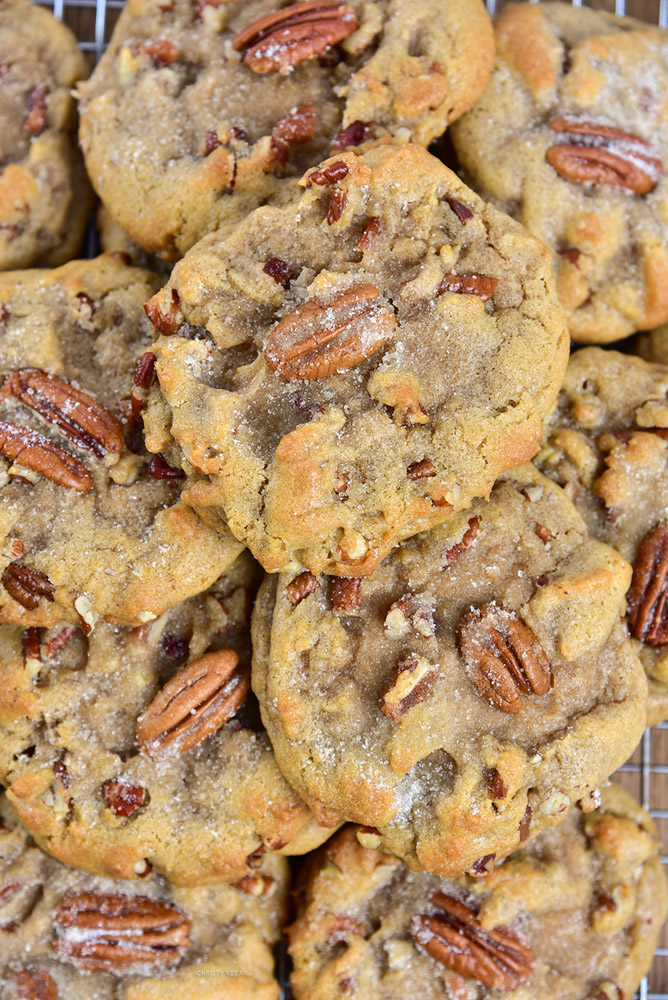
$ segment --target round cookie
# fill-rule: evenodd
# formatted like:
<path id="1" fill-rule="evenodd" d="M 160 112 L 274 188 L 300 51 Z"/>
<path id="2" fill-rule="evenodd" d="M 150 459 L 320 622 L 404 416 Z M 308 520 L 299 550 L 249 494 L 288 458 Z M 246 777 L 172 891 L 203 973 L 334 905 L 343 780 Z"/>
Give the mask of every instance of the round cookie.
<path id="1" fill-rule="evenodd" d="M 281 0 L 169 0 L 130 0 L 122 13 L 108 49 L 89 81 L 81 86 L 81 141 L 92 182 L 109 211 L 139 245 L 177 261 L 200 237 L 266 203 L 280 204 L 297 195 L 297 177 L 335 150 L 381 135 L 396 134 L 426 145 L 450 122 L 473 104 L 486 85 L 493 63 L 493 30 L 481 0 L 352 0 L 287 4 Z"/>
<path id="2" fill-rule="evenodd" d="M 47 10 L 27 0 L 2 0 L 0 7 L 0 269 L 57 266 L 75 256 L 81 244 L 92 201 L 92 195 L 76 140 L 76 113 L 71 87 L 89 74 L 88 66 L 73 34 Z"/>
<path id="3" fill-rule="evenodd" d="M 288 874 L 287 860 L 276 856 L 265 858 L 252 886 L 239 887 L 224 885 L 196 888 L 175 887 L 159 877 L 142 884 L 89 876 L 57 863 L 34 846 L 4 801 L 0 805 L 0 1000 L 131 1000 L 221 1000 L 279 1000 L 271 947 L 278 940 L 286 913 Z"/>
<path id="4" fill-rule="evenodd" d="M 445 521 L 490 489 L 499 473 L 535 455 L 542 431 L 542 418 L 554 403 L 567 361 L 568 341 L 563 312 L 556 298 L 546 249 L 516 223 L 482 201 L 422 147 L 380 145 L 361 154 L 348 150 L 304 177 L 302 198 L 290 207 L 260 209 L 224 234 L 210 234 L 174 268 L 169 284 L 146 306 L 155 325 L 164 334 L 153 348 L 161 393 L 154 392 L 145 420 L 148 450 L 164 452 L 193 476 L 183 498 L 214 524 L 226 524 L 271 573 L 300 565 L 345 576 L 367 575 L 400 539 Z"/>
<path id="5" fill-rule="evenodd" d="M 72 626 L 47 630 L 0 628 L 0 781 L 6 785 L 8 797 L 39 845 L 63 862 L 98 875 L 143 879 L 151 870 L 180 885 L 237 880 L 251 873 L 257 859 L 266 849 L 300 854 L 322 843 L 332 832 L 317 826 L 310 812 L 280 774 L 250 689 L 250 610 L 258 579 L 258 567 L 247 552 L 206 593 L 190 599 L 139 630 L 100 624 L 88 638 Z"/>
<path id="6" fill-rule="evenodd" d="M 614 550 L 589 537 L 578 513 L 562 491 L 528 464 L 503 475 L 487 501 L 478 501 L 454 522 L 400 544 L 370 578 L 361 581 L 316 579 L 307 574 L 266 577 L 253 618 L 253 685 L 281 771 L 318 815 L 332 822 L 336 816 L 377 828 L 386 847 L 410 865 L 448 876 L 483 872 L 545 828 L 563 820 L 570 804 L 584 800 L 628 758 L 640 739 L 645 720 L 647 688 L 642 668 L 619 621 L 631 568 Z"/>
<path id="7" fill-rule="evenodd" d="M 631 997 L 648 969 L 666 911 L 667 895 L 655 826 L 647 815 L 619 785 L 611 785 L 602 790 L 602 804 L 587 816 L 573 809 L 561 825 L 546 832 L 486 877 L 444 880 L 424 872 L 413 872 L 381 848 L 372 849 L 373 837 L 350 826 L 341 831 L 312 861 L 302 887 L 298 920 L 289 928 L 290 950 L 294 963 L 292 982 L 295 1000 L 334 1000 L 348 995 L 369 1000 L 480 1000 L 490 997 L 518 1000 L 620 1000 Z"/>
<path id="8" fill-rule="evenodd" d="M 496 23 L 497 61 L 489 86 L 474 109 L 459 121 L 451 134 L 462 166 L 474 188 L 518 219 L 553 250 L 558 292 L 568 314 L 571 335 L 576 341 L 606 343 L 668 321 L 668 190 L 665 173 L 668 162 L 668 32 L 637 21 L 562 3 L 506 4 Z"/>
<path id="9" fill-rule="evenodd" d="M 152 331 L 142 305 L 160 283 L 152 273 L 132 268 L 111 255 L 88 261 L 75 261 L 53 271 L 8 272 L 0 276 L 0 485 L 2 496 L 0 519 L 0 622 L 44 627 L 70 621 L 90 629 L 100 617 L 120 624 L 137 625 L 153 619 L 169 607 L 209 586 L 242 549 L 231 536 L 214 533 L 179 498 L 177 470 L 170 470 L 162 458 L 148 457 L 141 444 L 141 389 L 133 381 L 137 361 L 151 344 Z"/>
<path id="10" fill-rule="evenodd" d="M 633 581 L 628 596 L 628 621 L 636 649 L 648 676 L 650 692 L 648 714 L 649 725 L 668 719 L 668 634 L 665 605 L 668 588 L 668 562 L 663 554 L 668 529 L 668 367 L 649 364 L 639 358 L 598 348 L 586 348 L 573 353 L 556 409 L 547 422 L 545 444 L 536 460 L 540 469 L 565 488 L 593 536 L 616 548 L 634 567 Z"/>

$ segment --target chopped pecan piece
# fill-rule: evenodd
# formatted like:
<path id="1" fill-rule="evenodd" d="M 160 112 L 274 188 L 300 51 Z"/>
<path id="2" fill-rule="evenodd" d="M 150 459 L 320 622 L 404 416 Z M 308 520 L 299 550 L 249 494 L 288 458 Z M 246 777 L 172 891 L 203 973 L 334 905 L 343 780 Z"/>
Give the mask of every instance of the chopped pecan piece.
<path id="1" fill-rule="evenodd" d="M 479 528 L 479 519 L 476 515 L 468 520 L 468 527 L 460 542 L 449 548 L 445 554 L 445 559 L 444 568 L 452 565 L 471 544 L 476 538 Z"/>
<path id="2" fill-rule="evenodd" d="M 407 594 L 392 604 L 385 618 L 384 625 L 386 631 L 394 637 L 400 637 L 407 634 L 410 626 L 420 635 L 426 638 L 433 636 L 435 632 L 434 614 L 431 607 L 410 594 Z"/>
<path id="3" fill-rule="evenodd" d="M 69 772 L 65 764 L 60 759 L 54 763 L 53 771 L 55 776 L 61 785 L 66 789 L 71 787 L 72 780 Z"/>
<path id="4" fill-rule="evenodd" d="M 358 146 L 370 139 L 373 136 L 374 128 L 372 123 L 356 120 L 340 131 L 334 139 L 331 146 L 331 153 L 341 152 L 352 147 Z"/>
<path id="5" fill-rule="evenodd" d="M 663 645 L 668 643 L 668 522 L 662 522 L 646 535 L 640 545 L 634 562 L 632 580 L 627 599 L 628 609 L 627 618 L 632 635 L 650 645 Z"/>
<path id="6" fill-rule="evenodd" d="M 348 935 L 351 934 L 364 938 L 368 936 L 369 932 L 369 928 L 363 921 L 348 915 L 343 914 L 335 917 L 328 930 L 326 936 L 326 941 L 327 945 L 332 946 L 345 940 Z"/>
<path id="7" fill-rule="evenodd" d="M 255 898 L 266 897 L 273 893 L 276 884 L 274 879 L 268 876 L 259 874 L 244 876 L 239 882 L 235 883 L 238 888 Z"/>
<path id="8" fill-rule="evenodd" d="M 337 615 L 352 616 L 359 614 L 361 607 L 361 579 L 357 578 L 331 577 L 330 592 L 333 609 Z"/>
<path id="9" fill-rule="evenodd" d="M 436 476 L 436 471 L 432 461 L 431 460 L 425 459 L 408 466 L 407 477 L 412 480 L 417 480 L 423 478 L 428 478 Z"/>
<path id="10" fill-rule="evenodd" d="M 0 451 L 6 458 L 38 473 L 58 485 L 73 489 L 78 492 L 90 492 L 93 487 L 93 481 L 89 473 L 80 461 L 42 435 L 24 426 L 0 421 Z"/>
<path id="11" fill-rule="evenodd" d="M 490 800 L 501 800 L 507 797 L 508 791 L 508 787 L 506 783 L 502 778 L 499 772 L 496 768 L 490 768 L 487 772 L 486 777 L 487 793 Z"/>
<path id="12" fill-rule="evenodd" d="M 496 855 L 494 852 L 476 860 L 465 872 L 466 875 L 470 877 L 481 877 L 490 873 L 494 868 L 494 863 L 496 859 Z"/>
<path id="13" fill-rule="evenodd" d="M 159 293 L 147 302 L 144 307 L 146 313 L 153 326 L 161 333 L 166 336 L 173 335 L 180 326 L 178 315 L 180 303 L 180 299 L 176 289 L 171 289 L 171 301 L 168 311 L 164 313 L 159 304 L 158 300 L 162 293 Z"/>
<path id="14" fill-rule="evenodd" d="M 270 369 L 285 379 L 319 379 L 356 366 L 383 348 L 391 337 L 396 325 L 396 318 L 393 311 L 381 301 L 378 290 L 373 285 L 361 284 L 350 286 L 332 297 L 311 299 L 284 317 L 270 333 L 265 344 L 264 355 Z"/>
<path id="15" fill-rule="evenodd" d="M 520 839 L 520 844 L 524 844 L 529 839 L 529 835 L 531 832 L 531 807 L 527 801 L 527 806 L 524 811 L 524 815 L 520 821 L 519 831 Z"/>
<path id="16" fill-rule="evenodd" d="M 327 217 L 327 222 L 330 226 L 341 219 L 347 202 L 347 192 L 340 190 L 333 190 L 330 195 Z"/>
<path id="17" fill-rule="evenodd" d="M 137 720 L 137 741 L 142 753 L 154 760 L 159 760 L 185 753 L 214 733 L 234 716 L 245 700 L 250 686 L 249 670 L 237 669 L 238 657 L 233 650 L 221 650 L 204 654 L 184 667 L 165 685 Z"/>
<path id="18" fill-rule="evenodd" d="M 446 202 L 462 224 L 464 224 L 472 218 L 474 214 L 468 207 L 456 199 L 452 198 L 445 198 Z"/>
<path id="19" fill-rule="evenodd" d="M 158 453 L 151 458 L 148 471 L 150 476 L 154 478 L 175 481 L 184 478 L 185 474 L 182 469 L 176 468 L 170 465 L 166 460 L 163 455 Z"/>
<path id="20" fill-rule="evenodd" d="M 543 695 L 549 691 L 551 684 L 551 671 L 547 657 L 530 628 L 518 618 L 515 613 L 495 604 L 485 604 L 466 613 L 461 619 L 458 630 L 459 645 L 466 672 L 479 694 L 493 706 L 509 713 L 519 712 L 522 706 L 521 692 Z"/>
<path id="21" fill-rule="evenodd" d="M 142 896 L 110 893 L 83 892 L 65 896 L 54 910 L 53 921 L 55 932 L 54 948 L 58 955 L 70 961 L 80 969 L 112 973 L 117 975 L 128 974 L 137 966 L 169 967 L 178 963 L 190 946 L 190 919 L 175 906 Z"/>
<path id="22" fill-rule="evenodd" d="M 380 228 L 380 221 L 379 217 L 371 217 L 365 227 L 356 245 L 357 249 L 363 252 L 369 249 Z"/>
<path id="23" fill-rule="evenodd" d="M 322 0 L 313 0 L 288 6 L 257 19 L 240 32 L 233 40 L 234 49 L 243 53 L 242 62 L 250 69 L 260 74 L 278 72 L 286 74 L 297 65 L 316 56 L 347 38 L 359 26 L 356 11 L 347 4 Z"/>
<path id="24" fill-rule="evenodd" d="M 112 810 L 117 817 L 129 817 L 148 803 L 149 797 L 145 788 L 117 780 L 112 779 L 105 782 L 102 787 L 102 795 L 106 806 Z"/>
<path id="25" fill-rule="evenodd" d="M 380 703 L 381 710 L 393 723 L 397 724 L 410 708 L 427 698 L 434 686 L 438 673 L 437 667 L 423 657 L 416 654 L 411 654 L 399 664 L 391 679 Z"/>
<path id="26" fill-rule="evenodd" d="M 349 169 L 346 163 L 342 161 L 336 161 L 323 168 L 315 171 L 308 176 L 309 182 L 318 186 L 330 186 L 345 178 L 349 174 Z"/>
<path id="27" fill-rule="evenodd" d="M 91 451 L 101 457 L 106 452 L 116 453 L 122 450 L 124 442 L 123 431 L 120 422 L 90 395 L 59 378 L 35 368 L 28 368 L 13 373 L 7 380 L 0 394 L 0 398 L 12 395 L 41 415 L 44 419 L 53 424 L 71 441 L 77 446 Z"/>
<path id="28" fill-rule="evenodd" d="M 24 630 L 22 642 L 22 650 L 24 667 L 30 660 L 37 661 L 41 661 L 41 646 L 39 629 L 34 627 L 30 627 Z"/>
<path id="29" fill-rule="evenodd" d="M 58 1000 L 58 993 L 56 985 L 50 974 L 44 970 L 33 972 L 26 970 L 22 970 L 17 973 L 16 979 L 19 1000 Z"/>
<path id="30" fill-rule="evenodd" d="M 649 194 L 656 186 L 663 172 L 662 161 L 653 155 L 649 143 L 637 136 L 603 124 L 571 120 L 559 116 L 551 122 L 550 127 L 554 132 L 568 136 L 570 142 L 551 146 L 546 153 L 546 160 L 561 177 L 568 181 L 580 184 L 591 183 L 597 185 L 620 187 L 641 195 Z"/>
<path id="31" fill-rule="evenodd" d="M 148 390 L 153 382 L 157 357 L 153 352 L 145 352 L 138 361 L 134 373 L 134 384 L 137 388 Z"/>
<path id="32" fill-rule="evenodd" d="M 459 900 L 438 890 L 432 897 L 432 901 L 440 910 L 432 916 L 423 915 L 414 917 L 411 923 L 411 933 L 416 943 L 447 968 L 466 978 L 473 979 L 491 988 L 513 989 L 530 978 L 533 961 L 533 954 L 531 949 L 521 944 L 514 934 L 505 929 L 483 930 L 474 910 Z"/>
<path id="33" fill-rule="evenodd" d="M 308 571 L 304 571 L 296 577 L 287 585 L 286 590 L 288 598 L 292 604 L 296 606 L 317 588 L 317 581 L 315 576 Z"/>
<path id="34" fill-rule="evenodd" d="M 46 129 L 48 121 L 48 113 L 47 102 L 48 88 L 42 84 L 38 84 L 31 89 L 28 100 L 28 112 L 25 123 L 25 128 L 32 137 L 38 136 Z"/>
<path id="35" fill-rule="evenodd" d="M 179 60 L 180 54 L 178 46 L 169 40 L 162 38 L 144 40 L 138 47 L 150 57 L 154 65 L 157 68 L 170 65 Z"/>
<path id="36" fill-rule="evenodd" d="M 293 277 L 292 269 L 289 264 L 280 258 L 272 257 L 267 260 L 263 268 L 263 272 L 269 275 L 276 283 L 281 285 L 285 290 L 289 287 Z"/>
<path id="37" fill-rule="evenodd" d="M 467 275 L 447 274 L 442 279 L 438 291 L 438 295 L 447 292 L 468 295 L 475 295 L 484 302 L 488 301 L 493 295 L 498 284 L 498 279 L 475 275 Z"/>
<path id="38" fill-rule="evenodd" d="M 46 643 L 46 655 L 47 659 L 52 657 L 63 647 L 67 644 L 77 631 L 76 626 L 65 626 L 54 636 Z"/>
<path id="39" fill-rule="evenodd" d="M 292 108 L 288 114 L 273 126 L 271 135 L 274 140 L 285 142 L 289 144 L 306 142 L 312 138 L 315 133 L 317 125 L 317 115 L 314 105 L 305 105 Z"/>
<path id="40" fill-rule="evenodd" d="M 19 563 L 14 562 L 8 565 L 3 572 L 1 579 L 3 585 L 12 598 L 28 610 L 33 610 L 37 608 L 42 597 L 52 602 L 54 598 L 55 588 L 47 576 L 35 570 L 29 568 Z"/>

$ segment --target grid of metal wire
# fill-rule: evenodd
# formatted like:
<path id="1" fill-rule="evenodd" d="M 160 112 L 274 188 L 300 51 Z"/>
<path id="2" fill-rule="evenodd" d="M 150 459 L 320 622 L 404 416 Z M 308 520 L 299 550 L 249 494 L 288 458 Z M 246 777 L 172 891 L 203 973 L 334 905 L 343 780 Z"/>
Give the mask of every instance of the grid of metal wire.
<path id="1" fill-rule="evenodd" d="M 668 723 L 663 723 L 646 732 L 633 758 L 620 770 L 619 779 L 636 797 L 650 813 L 657 824 L 662 840 L 664 865 L 668 865 Z M 53 10 L 56 16 L 72 27 L 80 41 L 81 46 L 95 62 L 101 57 L 125 0 L 35 0 Z M 618 15 L 630 14 L 663 27 L 668 27 L 668 0 L 592 0 L 583 4 L 583 0 L 572 0 L 573 6 L 590 6 L 608 10 Z M 668 1000 L 668 929 L 664 930 L 649 976 L 641 982 L 637 1000 Z M 279 954 L 279 975 L 285 984 L 287 971 L 285 952 Z M 504 0 L 486 0 L 488 10 L 493 15 L 503 6 Z M 289 986 L 284 993 L 284 1000 L 289 1000 Z"/>

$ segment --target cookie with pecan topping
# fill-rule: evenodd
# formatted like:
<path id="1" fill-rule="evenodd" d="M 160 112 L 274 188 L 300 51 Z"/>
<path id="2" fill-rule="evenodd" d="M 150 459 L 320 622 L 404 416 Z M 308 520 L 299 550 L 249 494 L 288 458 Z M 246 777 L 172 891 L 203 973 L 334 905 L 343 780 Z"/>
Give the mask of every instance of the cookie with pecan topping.
<path id="1" fill-rule="evenodd" d="M 266 577 L 253 616 L 253 687 L 281 770 L 318 815 L 336 816 L 376 828 L 385 846 L 410 864 L 447 876 L 484 871 L 547 827 L 562 822 L 570 805 L 586 797 L 624 762 L 637 745 L 645 722 L 647 687 L 643 669 L 620 622 L 632 569 L 616 551 L 587 535 L 585 525 L 563 491 L 528 463 L 501 476 L 488 501 L 478 501 L 451 523 L 402 542 L 359 587 L 354 613 L 344 607 L 326 575 L 315 578 L 313 588 L 294 590 L 292 573 Z"/>
<path id="2" fill-rule="evenodd" d="M 0 10 L 0 269 L 59 265 L 75 256 L 81 244 L 92 201 L 92 195 L 76 140 L 76 117 L 71 88 L 88 75 L 89 68 L 72 32 L 45 9 L 25 0 L 3 0 Z"/>
<path id="3" fill-rule="evenodd" d="M 18 822 L 3 796 L 0 800 L 0 997 L 4 1000 L 170 1000 L 180 996 L 213 1000 L 222 996 L 243 1000 L 279 1000 L 271 947 L 279 937 L 286 914 L 288 871 L 286 859 L 274 856 L 263 859 L 254 876 L 256 887 L 219 885 L 204 889 L 175 887 L 159 876 L 142 883 L 95 877 L 74 870 L 41 853 Z"/>
<path id="4" fill-rule="evenodd" d="M 122 12 L 109 47 L 89 81 L 81 86 L 81 141 L 92 182 L 111 214 L 139 245 L 170 260 L 178 260 L 200 237 L 264 204 L 282 204 L 298 194 L 298 176 L 330 154 L 379 136 L 394 135 L 426 145 L 474 102 L 486 85 L 493 63 L 493 31 L 482 0 L 371 0 L 287 2 L 283 0 L 169 0 L 131 0 Z"/>
<path id="5" fill-rule="evenodd" d="M 290 206 L 261 208 L 235 227 L 206 238 L 177 265 L 168 284 L 146 307 L 161 337 L 154 347 L 158 383 L 146 412 L 147 446 L 190 473 L 184 499 L 213 524 L 226 524 L 271 573 L 298 565 L 347 577 L 366 576 L 400 539 L 444 521 L 489 491 L 498 473 L 533 456 L 538 446 L 544 416 L 552 406 L 565 369 L 568 345 L 564 314 L 557 301 L 546 249 L 512 220 L 485 203 L 420 146 L 379 146 L 363 153 L 343 152 L 304 176 L 302 199 Z"/>
<path id="6" fill-rule="evenodd" d="M 496 21 L 497 63 L 488 87 L 476 107 L 458 122 L 452 133 L 461 164 L 474 188 L 518 219 L 553 250 L 558 292 L 568 314 L 572 338 L 583 343 L 607 343 L 668 321 L 668 185 L 668 130 L 664 100 L 668 81 L 668 31 L 628 18 L 560 3 L 508 3 Z"/>
<path id="7" fill-rule="evenodd" d="M 97 875 L 146 879 L 153 871 L 182 886 L 255 877 L 255 867 L 264 852 L 302 853 L 322 843 L 333 830 L 320 826 L 279 772 L 250 687 L 250 612 L 260 569 L 247 552 L 207 591 L 164 613 L 158 620 L 134 630 L 99 623 L 89 637 L 70 625 L 47 629 L 0 627 L 0 778 L 15 809 L 40 846 L 64 862 Z"/>
<path id="8" fill-rule="evenodd" d="M 440 879 L 425 872 L 414 872 L 380 847 L 370 847 L 370 835 L 352 826 L 343 830 L 312 859 L 299 895 L 299 917 L 289 929 L 293 990 L 297 1000 L 328 1000 L 348 996 L 379 1000 L 408 996 L 421 1000 L 479 1000 L 489 997 L 527 997 L 554 1000 L 629 1000 L 649 966 L 666 910 L 666 881 L 659 856 L 659 843 L 653 821 L 620 785 L 609 785 L 587 815 L 574 808 L 559 827 L 545 832 L 496 870 L 479 878 Z"/>
<path id="9" fill-rule="evenodd" d="M 34 626 L 74 623 L 90 631 L 100 618 L 126 625 L 139 625 L 210 585 L 238 554 L 241 547 L 231 536 L 216 533 L 179 500 L 180 474 L 158 456 L 148 456 L 141 443 L 141 410 L 153 373 L 145 367 L 137 374 L 137 363 L 150 345 L 153 334 L 142 305 L 160 284 L 156 276 L 108 255 L 89 261 L 75 261 L 51 271 L 6 272 L 0 276 L 0 491 L 3 499 L 0 520 L 0 622 Z"/>
<path id="10" fill-rule="evenodd" d="M 627 601 L 627 620 L 636 649 L 647 673 L 650 689 L 648 711 L 649 725 L 668 719 L 668 559 L 665 536 L 668 531 L 668 367 L 617 352 L 588 347 L 573 354 L 556 409 L 547 422 L 544 445 L 536 460 L 541 470 L 565 488 L 593 535 L 609 544 L 633 564 L 633 578 Z"/>

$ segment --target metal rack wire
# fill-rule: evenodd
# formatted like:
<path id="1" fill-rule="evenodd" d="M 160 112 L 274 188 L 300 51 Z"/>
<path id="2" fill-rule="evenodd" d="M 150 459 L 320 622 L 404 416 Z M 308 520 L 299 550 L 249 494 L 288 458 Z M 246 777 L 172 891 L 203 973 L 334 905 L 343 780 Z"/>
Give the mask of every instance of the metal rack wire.
<path id="1" fill-rule="evenodd" d="M 629 762 L 621 768 L 618 778 L 652 815 L 658 827 L 663 846 L 662 862 L 668 866 L 668 723 L 663 723 L 650 730 L 646 730 L 642 742 Z M 39 4 L 50 8 L 59 19 L 63 20 L 72 27 L 80 41 L 81 48 L 90 55 L 93 62 L 97 62 L 105 49 L 125 0 L 36 0 Z M 668 27 L 668 0 L 571 0 L 573 6 L 589 6 L 607 10 L 618 15 L 630 14 L 663 27 Z M 636 1000 L 668 1000 L 668 929 L 664 929 L 649 976 L 641 984 Z M 493 15 L 503 6 L 504 0 L 486 0 L 488 10 Z M 286 957 L 283 951 L 279 956 L 279 975 L 284 982 L 286 975 Z M 284 1000 L 289 1000 L 289 987 L 284 994 Z"/>

